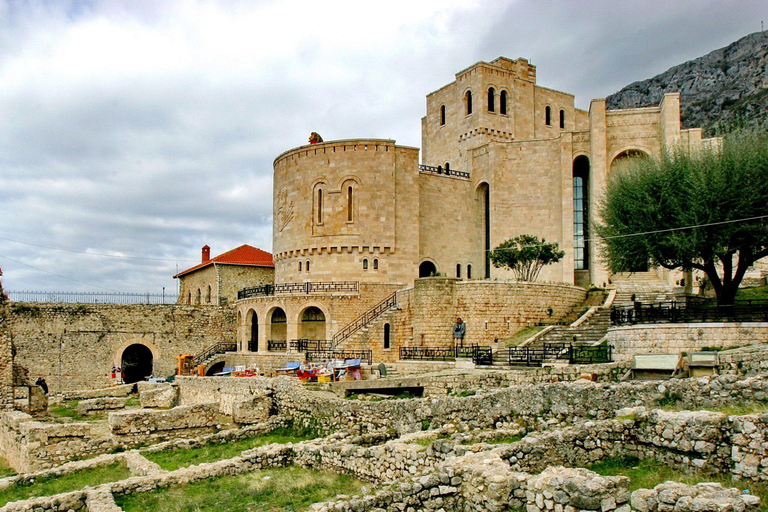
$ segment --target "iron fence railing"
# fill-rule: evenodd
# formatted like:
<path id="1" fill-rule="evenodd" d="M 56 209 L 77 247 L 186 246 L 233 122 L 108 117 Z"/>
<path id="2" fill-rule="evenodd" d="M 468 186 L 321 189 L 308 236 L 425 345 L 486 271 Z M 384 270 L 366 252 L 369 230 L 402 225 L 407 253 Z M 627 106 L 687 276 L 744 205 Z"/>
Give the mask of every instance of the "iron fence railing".
<path id="1" fill-rule="evenodd" d="M 400 347 L 399 352 L 399 359 L 404 360 L 454 361 L 457 358 L 462 357 L 471 358 L 475 364 L 482 365 L 493 365 L 493 353 L 491 348 L 475 345 L 462 346 L 457 345 L 453 347 Z"/>
<path id="2" fill-rule="evenodd" d="M 287 340 L 267 340 L 267 351 L 276 351 L 285 352 L 287 348 Z"/>
<path id="3" fill-rule="evenodd" d="M 606 363 L 612 361 L 612 349 L 611 345 L 584 346 L 562 343 L 547 343 L 542 346 L 532 347 L 513 347 L 506 349 L 508 364 L 514 366 L 541 366 L 545 360 L 553 360 L 567 361 L 571 364 L 587 364 Z"/>
<path id="4" fill-rule="evenodd" d="M 359 293 L 359 282 L 355 281 L 342 281 L 340 282 L 317 282 L 295 283 L 286 283 L 275 285 L 263 285 L 252 287 L 244 288 L 238 291 L 238 299 L 243 299 L 253 297 L 265 296 L 277 294 L 296 294 L 327 293 Z"/>
<path id="5" fill-rule="evenodd" d="M 332 350 L 332 342 L 325 340 L 297 339 L 293 339 L 290 343 L 291 350 L 296 352 L 319 351 Z"/>
<path id="6" fill-rule="evenodd" d="M 731 305 L 687 304 L 673 301 L 648 304 L 638 303 L 632 306 L 613 307 L 611 311 L 611 320 L 614 325 L 662 323 L 732 322 L 768 322 L 768 301 L 748 301 L 738 301 Z"/>
<path id="7" fill-rule="evenodd" d="M 361 359 L 361 362 L 367 363 L 369 365 L 373 365 L 372 350 L 318 350 L 316 351 L 308 351 L 306 354 L 307 361 L 312 362 L 319 362 L 333 360 Z"/>
<path id="8" fill-rule="evenodd" d="M 342 342 L 351 336 L 360 329 L 368 325 L 382 314 L 397 304 L 397 291 L 369 310 L 364 313 L 333 336 L 332 345 L 335 348 Z"/>
<path id="9" fill-rule="evenodd" d="M 197 366 L 203 364 L 213 357 L 220 354 L 237 350 L 237 342 L 219 342 L 205 349 L 199 353 L 194 355 L 193 362 L 193 366 Z"/>
<path id="10" fill-rule="evenodd" d="M 448 176 L 452 176 L 466 179 L 470 179 L 470 173 L 465 171 L 458 171 L 448 168 L 444 168 L 441 166 L 437 166 L 419 165 L 419 171 L 422 172 Z"/>
<path id="11" fill-rule="evenodd" d="M 177 300 L 176 294 L 101 292 L 58 292 L 36 291 L 5 291 L 11 301 L 16 302 L 61 303 L 83 303 L 132 304 L 175 304 Z"/>

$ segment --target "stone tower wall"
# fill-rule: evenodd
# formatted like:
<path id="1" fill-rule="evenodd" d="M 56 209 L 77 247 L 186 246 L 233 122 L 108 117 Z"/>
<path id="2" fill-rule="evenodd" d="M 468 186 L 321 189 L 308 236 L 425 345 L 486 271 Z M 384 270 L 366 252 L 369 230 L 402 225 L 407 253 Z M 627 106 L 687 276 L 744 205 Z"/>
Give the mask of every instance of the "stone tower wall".
<path id="1" fill-rule="evenodd" d="M 274 162 L 274 241 L 273 248 L 277 283 L 344 280 L 376 283 L 411 282 L 417 274 L 417 259 L 419 239 L 418 216 L 419 206 L 418 183 L 418 149 L 398 146 L 392 140 L 362 139 L 323 143 L 294 149 L 279 156 Z M 351 215 L 348 207 L 348 190 L 351 186 L 353 195 Z M 322 190 L 322 208 L 318 196 Z"/>

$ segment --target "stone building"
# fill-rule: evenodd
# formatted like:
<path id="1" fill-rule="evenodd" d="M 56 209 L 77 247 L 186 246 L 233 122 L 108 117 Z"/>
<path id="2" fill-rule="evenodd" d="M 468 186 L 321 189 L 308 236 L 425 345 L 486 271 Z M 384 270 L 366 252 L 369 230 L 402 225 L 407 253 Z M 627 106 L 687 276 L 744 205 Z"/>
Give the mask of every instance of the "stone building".
<path id="1" fill-rule="evenodd" d="M 422 153 L 419 165 L 419 149 L 397 145 L 394 140 L 370 139 L 337 140 L 302 146 L 280 154 L 274 161 L 273 245 L 275 268 L 274 295 L 254 294 L 237 302 L 240 351 L 286 350 L 288 340 L 306 338 L 326 341 L 335 347 L 366 347 L 381 351 L 390 346 L 448 344 L 451 317 L 468 313 L 468 339 L 481 343 L 541 320 L 543 312 L 579 302 L 577 287 L 607 283 L 610 277 L 590 239 L 589 226 L 594 221 L 597 203 L 612 172 L 626 159 L 646 155 L 658 156 L 666 145 L 693 147 L 703 143 L 700 129 L 681 129 L 679 93 L 666 94 L 658 107 L 607 111 L 604 99 L 592 100 L 588 111 L 575 108 L 573 95 L 536 85 L 536 68 L 525 59 L 513 60 L 501 57 L 489 63 L 479 62 L 456 74 L 454 81 L 427 95 L 426 114 L 422 119 Z M 486 254 L 504 240 L 526 233 L 558 243 L 567 255 L 559 262 L 543 268 L 540 280 L 562 284 L 527 288 L 522 301 L 514 300 L 523 285 L 506 282 L 514 277 L 512 273 L 492 266 Z M 380 318 L 363 329 L 359 316 Z"/>
<path id="2" fill-rule="evenodd" d="M 272 284 L 274 280 L 274 266 L 271 254 L 267 252 L 249 245 L 243 245 L 213 258 L 210 257 L 210 247 L 206 244 L 202 249 L 202 262 L 173 276 L 179 279 L 181 285 L 177 304 L 212 305 L 225 305 L 236 301 L 238 290 L 247 287 Z"/>

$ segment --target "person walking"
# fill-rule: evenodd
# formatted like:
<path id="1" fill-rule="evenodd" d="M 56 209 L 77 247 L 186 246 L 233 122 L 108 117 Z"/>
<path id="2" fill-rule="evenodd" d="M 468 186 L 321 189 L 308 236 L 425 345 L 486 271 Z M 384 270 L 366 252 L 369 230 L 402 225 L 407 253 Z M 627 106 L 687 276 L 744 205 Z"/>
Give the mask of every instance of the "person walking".
<path id="1" fill-rule="evenodd" d="M 453 333 L 454 343 L 459 345 L 463 347 L 463 340 L 466 333 L 466 325 L 459 316 L 454 325 L 453 329 Z"/>

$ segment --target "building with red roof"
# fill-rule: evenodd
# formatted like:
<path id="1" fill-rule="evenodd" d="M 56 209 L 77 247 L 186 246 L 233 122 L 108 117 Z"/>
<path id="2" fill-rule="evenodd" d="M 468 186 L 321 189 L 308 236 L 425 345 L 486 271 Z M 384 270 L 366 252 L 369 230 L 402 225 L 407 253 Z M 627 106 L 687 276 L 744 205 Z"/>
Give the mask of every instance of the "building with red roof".
<path id="1" fill-rule="evenodd" d="M 224 305 L 237 300 L 237 291 L 243 288 L 274 284 L 274 266 L 272 254 L 257 248 L 245 244 L 212 258 L 210 256 L 210 247 L 206 244 L 202 249 L 202 262 L 173 276 L 180 280 L 180 289 L 177 303 L 182 304 L 215 305 Z"/>

